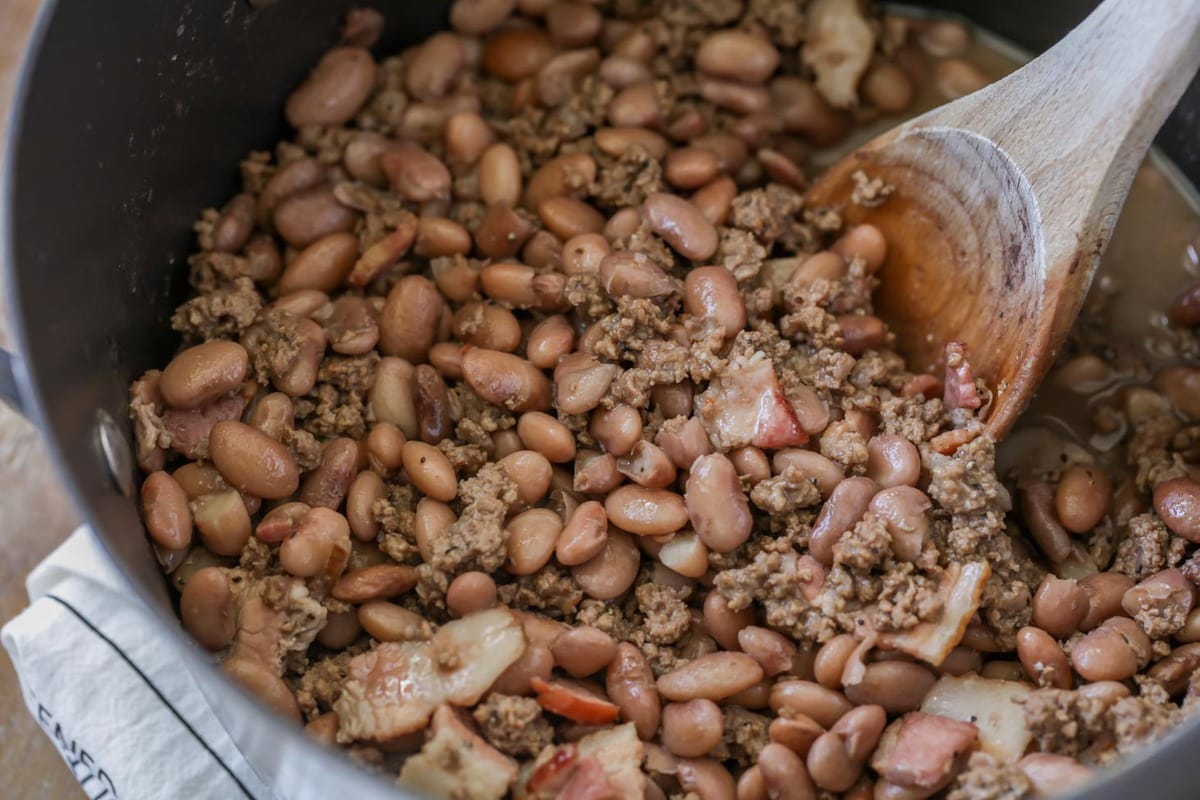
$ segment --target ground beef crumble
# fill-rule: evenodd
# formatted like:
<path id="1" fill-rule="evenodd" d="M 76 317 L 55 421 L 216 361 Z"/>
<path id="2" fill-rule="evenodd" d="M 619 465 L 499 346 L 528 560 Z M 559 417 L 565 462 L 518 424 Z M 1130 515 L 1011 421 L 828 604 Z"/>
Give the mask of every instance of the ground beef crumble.
<path id="1" fill-rule="evenodd" d="M 483 736 L 492 746 L 511 756 L 536 756 L 543 748 L 553 743 L 554 730 L 542 712 L 541 706 L 532 698 L 493 693 L 471 713 Z"/>

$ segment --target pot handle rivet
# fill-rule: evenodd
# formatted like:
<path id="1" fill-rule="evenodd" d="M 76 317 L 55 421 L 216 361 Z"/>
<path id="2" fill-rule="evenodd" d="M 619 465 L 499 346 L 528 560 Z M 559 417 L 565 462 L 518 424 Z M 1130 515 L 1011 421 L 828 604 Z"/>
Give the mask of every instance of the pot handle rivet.
<path id="1" fill-rule="evenodd" d="M 132 498 L 134 494 L 134 477 L 133 460 L 129 444 L 124 434 L 110 414 L 102 409 L 97 411 L 95 435 L 98 448 L 115 487 L 122 495 Z"/>

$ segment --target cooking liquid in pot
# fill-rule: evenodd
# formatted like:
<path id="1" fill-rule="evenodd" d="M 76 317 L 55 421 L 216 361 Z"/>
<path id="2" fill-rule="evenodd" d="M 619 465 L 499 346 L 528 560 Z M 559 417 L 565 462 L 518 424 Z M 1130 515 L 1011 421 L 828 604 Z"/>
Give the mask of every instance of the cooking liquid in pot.
<path id="1" fill-rule="evenodd" d="M 595 416 L 575 458 L 575 431 L 522 406 L 516 427 L 492 434 L 493 454 L 517 483 L 512 509 L 535 506 L 504 521 L 510 548 L 504 567 L 463 571 L 447 586 L 415 563 L 451 559 L 437 542 L 455 520 L 462 491 L 486 496 L 498 473 L 456 489 L 454 469 L 438 449 L 377 424 L 359 447 L 334 438 L 299 484 L 296 424 L 312 427 L 282 394 L 259 395 L 243 426 L 226 420 L 198 441 L 198 420 L 244 402 L 245 355 L 226 342 L 176 359 L 163 375 L 134 384 L 134 411 L 140 434 L 162 414 L 196 462 L 149 479 L 142 491 L 146 520 L 182 601 L 184 626 L 254 692 L 326 743 L 351 742 L 360 758 L 431 791 L 497 799 L 517 780 L 526 798 L 637 797 L 649 773 L 648 798 L 686 793 L 709 798 L 746 798 L 817 795 L 927 797 L 949 784 L 953 800 L 989 797 L 989 785 L 1021 792 L 1070 784 L 1177 722 L 1176 699 L 1186 690 L 1200 636 L 1190 561 L 1181 572 L 1193 519 L 1170 519 L 1186 532 L 1173 537 L 1147 511 L 1147 490 L 1197 475 L 1167 450 L 1191 460 L 1188 397 L 1130 390 L 1151 383 L 1158 367 L 1200 354 L 1194 334 L 1165 326 L 1161 311 L 1196 277 L 1197 209 L 1152 159 L 1137 176 L 1082 318 L 1056 370 L 997 457 L 996 472 L 1019 485 L 1008 524 L 1015 538 L 973 548 L 970 537 L 989 535 L 1000 489 L 960 454 L 990 459 L 989 448 L 975 449 L 970 374 L 946 372 L 962 405 L 921 444 L 926 475 L 899 450 L 892 472 L 868 461 L 865 471 L 890 487 L 879 493 L 854 457 L 822 440 L 879 443 L 870 414 L 848 408 L 815 423 L 807 448 L 775 415 L 767 435 L 721 455 L 704 452 L 730 434 L 720 409 L 699 427 L 701 445 L 679 434 L 606 473 L 600 446 L 629 453 L 626 427 L 691 413 L 692 397 L 663 392 L 641 413 Z M 823 600 L 823 580 L 871 584 L 871 571 L 842 568 L 882 545 L 901 581 L 882 585 L 894 607 L 904 604 L 903 585 L 939 605 L 916 625 L 871 626 L 888 615 L 863 599 L 839 636 L 805 606 Z M 350 322 L 381 313 L 382 295 L 410 292 L 405 314 L 382 323 L 381 350 L 394 357 L 430 319 L 430 338 L 470 339 L 488 324 L 493 338 L 529 338 L 529 325 L 509 331 L 504 313 L 436 333 L 441 295 L 425 283 L 388 282 L 372 291 L 374 307 L 346 299 L 341 310 Z M 437 370 L 389 362 L 377 376 L 418 396 L 421 438 L 450 424 L 435 397 L 477 367 L 458 346 L 433 354 L 427 342 L 405 357 Z M 277 390 L 311 406 L 314 397 L 271 359 L 301 352 L 328 324 L 319 295 L 296 290 L 284 301 L 297 320 L 275 354 L 262 347 L 260 323 L 210 338 L 240 340 Z M 804 506 L 791 469 L 819 488 L 826 511 L 786 534 L 805 543 L 774 548 L 728 540 L 746 512 L 746 493 L 780 519 Z M 988 609 L 1033 610 L 1033 620 L 1006 645 L 972 612 L 989 568 L 1013 561 L 1021 581 L 987 597 Z M 509 371 L 470 385 L 495 404 L 546 406 L 536 372 L 494 355 Z M 869 500 L 883 517 L 885 545 L 864 524 L 842 532 L 824 550 L 856 536 L 862 549 L 820 552 L 824 517 Z M 710 402 L 750 414 L 737 396 L 777 381 L 758 351 Z M 929 497 L 959 528 L 938 530 L 938 545 L 966 555 L 944 566 L 940 583 L 913 566 L 929 551 Z M 495 602 L 555 615 L 557 596 L 582 586 L 591 608 L 568 616 L 574 630 L 526 613 L 516 626 Z M 994 80 L 1019 65 L 1012 53 L 980 36 L 960 56 Z M 662 297 L 650 265 L 608 272 L 608 294 Z M 902 119 L 885 115 L 859 125 L 840 146 L 811 151 L 815 170 Z M 415 545 L 393 538 L 409 481 L 426 497 L 415 513 Z M 571 6 L 551 21 L 570 37 L 593 23 L 593 13 Z M 946 100 L 931 79 L 919 81 L 910 117 Z M 159 471 L 168 455 L 154 437 L 139 437 L 143 468 Z M 459 30 L 489 23 L 475 17 L 497 4 L 458 1 Z M 483 281 L 483 295 L 503 299 L 520 274 L 511 270 Z M 374 414 L 412 415 L 413 400 L 379 394 Z M 474 709 L 482 739 L 445 705 L 474 706 L 492 686 L 503 687 Z M 362 263 L 353 240 L 330 242 L 326 260 Z M 816 412 L 823 402 L 812 388 L 788 386 L 788 401 Z M 196 524 L 203 546 L 178 546 L 180 508 Z M 860 266 L 875 251 L 847 239 L 831 244 Z M 748 399 L 755 413 L 777 408 L 778 387 Z M 696 243 L 660 225 L 658 233 L 684 255 Z M 380 474 L 401 488 L 363 508 L 360 499 L 383 486 Z M 697 291 L 693 316 L 729 312 Z M 922 393 L 941 397 L 941 376 L 915 376 Z M 1089 504 L 1108 480 L 1117 498 L 1098 511 Z M 787 495 L 782 505 L 749 489 L 770 482 Z M 1138 548 L 1116 554 L 1133 517 Z M 510 305 L 536 308 L 540 298 L 515 294 Z M 1029 554 L 1065 580 L 1042 579 Z M 731 611 L 728 597 L 749 597 L 750 611 Z M 1140 447 L 1132 470 L 1124 455 L 1131 437 Z M 776 181 L 795 175 L 773 156 Z M 288 637 L 269 636 L 286 611 Z M 1125 575 L 1095 572 L 1115 558 Z M 556 224 L 581 210 L 563 202 Z M 710 297 L 727 285 L 708 273 Z M 514 373 L 530 393 L 508 391 Z M 683 639 L 663 631 L 686 622 Z M 436 80 L 417 89 L 437 95 Z"/>

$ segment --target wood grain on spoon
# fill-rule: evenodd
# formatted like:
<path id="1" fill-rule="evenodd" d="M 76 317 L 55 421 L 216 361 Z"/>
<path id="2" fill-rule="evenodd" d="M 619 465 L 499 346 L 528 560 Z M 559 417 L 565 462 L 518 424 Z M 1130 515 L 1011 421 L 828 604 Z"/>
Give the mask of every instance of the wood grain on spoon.
<path id="1" fill-rule="evenodd" d="M 995 396 L 986 425 L 993 435 L 1001 438 L 1029 402 L 1078 313 L 1134 175 L 1154 136 L 1200 66 L 1200 3 L 1189 0 L 1108 0 L 1050 51 L 999 82 L 899 126 L 842 159 L 809 190 L 809 203 L 842 207 L 847 226 L 867 222 L 881 228 L 889 244 L 875 306 L 894 331 L 913 371 L 938 371 L 946 342 L 963 341 L 976 376 L 984 378 Z M 895 186 L 895 193 L 876 208 L 851 203 L 854 173 L 859 170 Z"/>

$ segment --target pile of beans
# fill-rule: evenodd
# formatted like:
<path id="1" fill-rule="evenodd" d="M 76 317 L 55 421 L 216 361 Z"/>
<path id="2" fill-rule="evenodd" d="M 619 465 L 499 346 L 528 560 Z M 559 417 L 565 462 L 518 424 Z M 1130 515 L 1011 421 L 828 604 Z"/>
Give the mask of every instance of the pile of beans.
<path id="1" fill-rule="evenodd" d="M 890 431 L 831 386 L 786 379 L 767 352 L 733 354 L 753 334 L 788 338 L 789 313 L 816 308 L 830 321 L 819 346 L 799 327 L 791 344 L 863 363 L 889 357 L 887 329 L 868 303 L 888 246 L 875 227 L 841 230 L 836 213 L 800 204 L 809 150 L 835 145 L 861 120 L 908 109 L 922 80 L 955 97 L 986 82 L 962 56 L 970 37 L 960 25 L 863 17 L 857 3 L 813 0 L 803 46 L 804 17 L 775 4 L 667 3 L 660 18 L 640 18 L 637 3 L 457 0 L 447 31 L 378 64 L 368 49 L 381 21 L 362 11 L 286 103 L 297 138 L 243 164 L 244 190 L 198 223 L 201 251 L 191 262 L 196 295 L 174 317 L 186 343 L 165 368 L 145 374 L 131 389 L 147 531 L 179 597 L 183 626 L 252 692 L 326 742 L 349 745 L 358 758 L 417 782 L 425 738 L 456 737 L 506 779 L 458 797 L 625 797 L 621 759 L 586 755 L 597 733 L 631 724 L 639 741 L 632 771 L 646 798 L 927 798 L 949 787 L 981 745 L 971 717 L 922 710 L 941 678 L 974 675 L 1015 686 L 1071 689 L 1116 707 L 1142 674 L 1180 698 L 1200 660 L 1200 612 L 1188 556 L 1200 537 L 1200 476 L 1182 459 L 1137 480 L 1084 459 L 1021 471 L 1016 559 L 1033 578 L 1014 645 L 973 615 L 934 664 L 855 630 L 807 639 L 713 587 L 721 570 L 746 567 L 794 508 L 813 507 L 778 568 L 804 604 L 846 557 L 839 546 L 868 519 L 883 520 L 891 560 L 940 577 L 932 531 L 951 517 L 929 490 L 931 466 L 979 436 L 977 385 L 962 364 L 941 376 L 896 372 L 863 390 L 925 404 L 933 432 L 914 441 Z M 474 707 L 479 730 L 430 706 L 413 726 L 360 734 L 349 692 L 313 698 L 306 670 L 330 667 L 339 687 L 371 683 L 364 661 L 428 648 L 463 680 L 436 687 L 442 706 Z M 673 643 L 670 663 L 645 636 L 575 619 L 580 597 L 627 609 L 647 582 L 686 598 L 686 635 Z M 1120 407 L 1133 433 L 1158 415 L 1193 422 L 1198 370 L 1174 366 Z M 1033 793 L 1088 779 L 1081 758 L 1032 749 L 1003 766 Z M 1137 521 L 1162 527 L 1161 553 L 1121 554 L 1084 546 Z M 678 346 L 727 366 L 666 381 L 638 354 Z M 857 109 L 837 106 L 837 73 L 820 67 L 830 30 L 845 30 Z M 753 490 L 786 475 L 799 476 L 820 499 L 771 513 Z M 483 720 L 495 698 L 536 699 L 534 714 L 502 734 Z M 462 630 L 518 642 L 508 662 L 491 652 L 467 658 Z M 862 458 L 841 454 L 831 443 L 846 435 L 863 444 Z M 537 748 L 523 750 L 505 736 L 545 730 Z M 568 609 L 547 598 L 564 585 L 577 596 Z M 541 599 L 495 618 L 525 590 Z M 760 220 L 745 221 L 747 203 L 769 198 Z M 652 376 L 639 394 L 634 367 Z M 983 797 L 963 784 L 952 797 Z"/>

